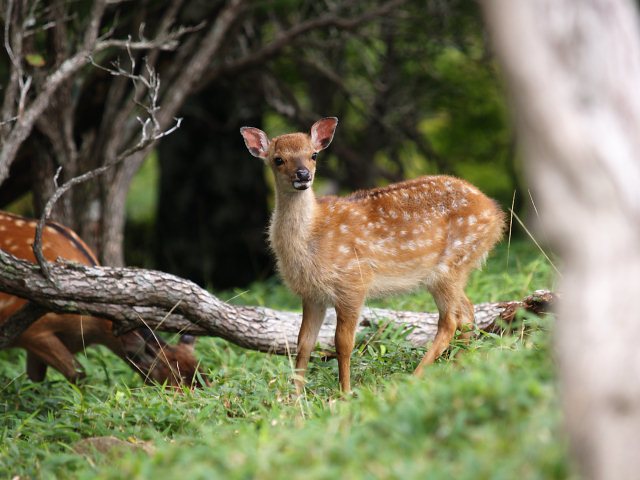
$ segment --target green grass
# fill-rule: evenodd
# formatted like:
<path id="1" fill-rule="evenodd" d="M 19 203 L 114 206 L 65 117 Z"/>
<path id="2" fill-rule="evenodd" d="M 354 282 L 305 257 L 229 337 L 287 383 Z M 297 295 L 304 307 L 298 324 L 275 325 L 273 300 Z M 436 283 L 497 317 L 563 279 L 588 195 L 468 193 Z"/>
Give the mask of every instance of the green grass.
<path id="1" fill-rule="evenodd" d="M 425 351 L 408 344 L 395 328 L 372 332 L 376 336 L 360 343 L 353 355 L 354 396 L 344 399 L 338 392 L 336 363 L 315 358 L 308 373 L 309 387 L 301 401 L 292 398 L 291 359 L 241 349 L 219 339 L 201 338 L 196 350 L 212 379 L 212 388 L 179 394 L 145 386 L 119 359 L 103 349 L 91 349 L 83 361 L 90 378 L 77 387 L 50 371 L 47 381 L 36 385 L 24 377 L 24 355 L 18 351 L 0 352 L 0 375 L 5 380 L 0 390 L 0 478 L 88 478 L 289 479 L 359 478 L 448 479 L 538 479 L 575 478 L 562 429 L 550 337 L 553 319 L 524 316 L 524 335 L 483 335 L 468 345 L 455 345 L 458 354 L 440 359 L 420 380 L 409 375 Z M 551 270 L 538 253 L 522 243 L 511 248 L 508 272 L 506 268 L 506 247 L 501 247 L 482 272 L 471 278 L 468 293 L 473 302 L 521 297 L 536 289 L 554 287 Z M 156 452 L 100 453 L 82 457 L 71 448 L 81 438 L 109 435 L 154 446 Z M 273 280 L 253 287 L 234 301 L 287 309 L 297 309 L 299 301 Z M 390 308 L 422 308 L 431 302 L 422 292 L 376 303 Z"/>

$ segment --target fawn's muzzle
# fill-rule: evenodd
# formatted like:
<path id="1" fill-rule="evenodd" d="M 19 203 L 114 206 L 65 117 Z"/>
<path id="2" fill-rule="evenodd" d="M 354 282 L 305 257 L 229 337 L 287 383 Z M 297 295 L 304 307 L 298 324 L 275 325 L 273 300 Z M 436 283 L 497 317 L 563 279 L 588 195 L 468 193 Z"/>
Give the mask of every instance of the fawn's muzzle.
<path id="1" fill-rule="evenodd" d="M 298 190 L 303 190 L 308 189 L 312 182 L 312 177 L 311 173 L 308 169 L 304 168 L 299 168 L 301 169 L 296 170 L 294 179 L 292 183 L 293 187 Z"/>

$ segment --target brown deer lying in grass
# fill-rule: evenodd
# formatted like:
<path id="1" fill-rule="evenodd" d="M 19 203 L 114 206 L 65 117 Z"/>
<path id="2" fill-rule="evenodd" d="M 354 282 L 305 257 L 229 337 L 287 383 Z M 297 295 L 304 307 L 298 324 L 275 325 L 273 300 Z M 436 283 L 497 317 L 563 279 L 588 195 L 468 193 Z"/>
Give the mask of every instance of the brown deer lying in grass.
<path id="1" fill-rule="evenodd" d="M 303 319 L 298 338 L 296 368 L 298 375 L 296 385 L 298 393 L 328 305 L 334 305 L 337 315 L 335 340 L 341 389 L 350 392 L 350 360 L 358 318 L 365 299 L 407 291 L 423 285 L 433 295 L 440 314 L 437 336 L 416 370 L 419 375 L 423 366 L 432 363 L 448 346 L 456 330 L 471 327 L 474 319 L 474 308 L 463 292 L 470 271 L 481 263 L 503 233 L 505 216 L 496 203 L 467 182 L 450 176 L 426 176 L 376 189 L 357 192 L 346 197 L 315 197 L 312 187 L 315 176 L 317 154 L 331 143 L 337 123 L 337 118 L 326 118 L 314 123 L 309 134 L 296 133 L 279 136 L 270 140 L 264 132 L 256 128 L 242 127 L 241 133 L 251 154 L 264 160 L 272 169 L 275 179 L 275 206 L 269 230 L 270 244 L 276 255 L 279 270 L 285 282 L 303 301 Z"/>
<path id="2" fill-rule="evenodd" d="M 32 324 L 11 346 L 27 349 L 27 374 L 33 381 L 41 381 L 45 378 L 47 367 L 51 366 L 62 373 L 67 379 L 74 382 L 84 377 L 84 372 L 73 355 L 92 344 L 103 344 L 125 361 L 149 383 L 156 382 L 172 387 L 199 385 L 201 380 L 209 384 L 194 356 L 194 337 L 184 335 L 177 345 L 171 345 L 145 327 L 116 337 L 112 330 L 113 325 L 109 320 L 83 315 L 47 313 Z M 98 265 L 98 261 L 87 245 L 71 230 L 49 221 L 43 232 L 43 254 L 48 261 L 55 261 L 59 258 L 89 265 Z M 36 225 L 36 221 L 0 211 L 0 248 L 19 258 L 35 262 L 32 246 Z M 27 301 L 0 291 L 0 326 Z"/>

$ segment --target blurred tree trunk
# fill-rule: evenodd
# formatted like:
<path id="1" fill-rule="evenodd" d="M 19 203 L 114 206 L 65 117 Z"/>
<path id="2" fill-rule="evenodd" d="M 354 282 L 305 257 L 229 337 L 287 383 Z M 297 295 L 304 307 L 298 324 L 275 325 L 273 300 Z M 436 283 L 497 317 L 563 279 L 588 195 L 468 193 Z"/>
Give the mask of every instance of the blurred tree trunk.
<path id="1" fill-rule="evenodd" d="M 538 0 L 488 0 L 483 3 L 490 30 L 505 71 L 515 107 L 515 115 L 527 161 L 528 173 L 540 201 L 541 223 L 563 260 L 562 299 L 558 312 L 557 345 L 564 408 L 573 451 L 584 476 L 597 479 L 637 479 L 640 471 L 640 352 L 636 341 L 640 336 L 640 321 L 636 306 L 640 292 L 640 68 L 640 34 L 636 4 L 626 0 Z"/>

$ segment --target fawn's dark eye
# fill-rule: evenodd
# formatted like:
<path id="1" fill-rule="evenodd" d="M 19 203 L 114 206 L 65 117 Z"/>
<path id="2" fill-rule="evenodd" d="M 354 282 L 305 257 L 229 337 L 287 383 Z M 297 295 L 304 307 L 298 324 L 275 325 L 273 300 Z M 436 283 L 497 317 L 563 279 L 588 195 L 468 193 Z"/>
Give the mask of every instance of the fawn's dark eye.
<path id="1" fill-rule="evenodd" d="M 284 164 L 284 160 L 280 157 L 275 157 L 274 160 L 274 162 L 276 166 L 280 166 Z"/>
<path id="2" fill-rule="evenodd" d="M 313 153 L 311 157 L 311 159 L 315 161 L 317 156 L 317 153 Z"/>

